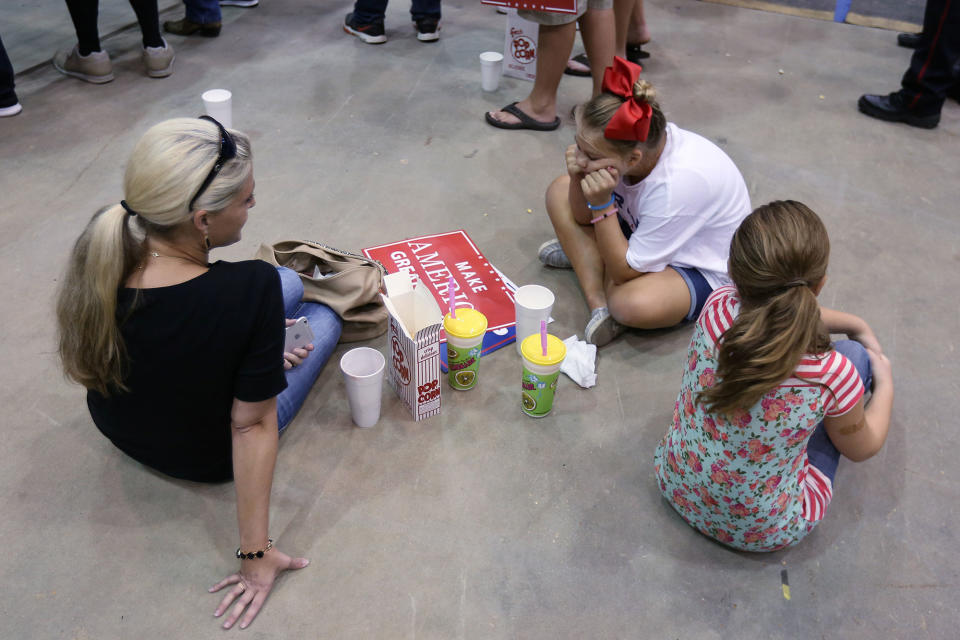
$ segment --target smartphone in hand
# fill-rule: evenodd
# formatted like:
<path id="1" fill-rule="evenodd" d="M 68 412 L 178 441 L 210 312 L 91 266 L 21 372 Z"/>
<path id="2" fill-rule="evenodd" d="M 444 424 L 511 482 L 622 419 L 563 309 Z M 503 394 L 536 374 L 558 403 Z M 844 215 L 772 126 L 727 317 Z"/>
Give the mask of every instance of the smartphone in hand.
<path id="1" fill-rule="evenodd" d="M 296 320 L 295 324 L 286 327 L 286 332 L 284 352 L 291 353 L 296 348 L 302 348 L 314 341 L 314 335 L 306 317 L 301 317 Z"/>

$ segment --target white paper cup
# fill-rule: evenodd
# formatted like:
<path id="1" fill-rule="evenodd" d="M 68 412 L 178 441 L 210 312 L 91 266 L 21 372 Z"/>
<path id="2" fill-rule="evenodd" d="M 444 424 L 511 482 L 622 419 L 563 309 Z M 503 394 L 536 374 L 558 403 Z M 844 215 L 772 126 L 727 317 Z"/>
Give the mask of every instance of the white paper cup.
<path id="1" fill-rule="evenodd" d="M 211 89 L 203 93 L 201 97 L 203 101 L 206 114 L 212 117 L 221 123 L 226 128 L 232 128 L 232 93 L 224 89 Z"/>
<path id="2" fill-rule="evenodd" d="M 497 90 L 502 72 L 502 67 L 503 55 L 498 52 L 489 51 L 480 53 L 482 90 L 490 92 Z"/>
<path id="3" fill-rule="evenodd" d="M 341 357 L 340 366 L 345 384 L 353 422 L 359 427 L 372 427 L 378 422 L 381 408 L 381 394 L 385 362 L 383 355 L 377 350 L 367 347 L 353 348 Z"/>
<path id="4" fill-rule="evenodd" d="M 514 296 L 516 321 L 516 344 L 517 354 L 521 353 L 520 347 L 523 339 L 530 335 L 540 333 L 540 321 L 549 321 L 555 299 L 554 295 L 548 288 L 538 285 L 526 285 L 517 289 Z"/>

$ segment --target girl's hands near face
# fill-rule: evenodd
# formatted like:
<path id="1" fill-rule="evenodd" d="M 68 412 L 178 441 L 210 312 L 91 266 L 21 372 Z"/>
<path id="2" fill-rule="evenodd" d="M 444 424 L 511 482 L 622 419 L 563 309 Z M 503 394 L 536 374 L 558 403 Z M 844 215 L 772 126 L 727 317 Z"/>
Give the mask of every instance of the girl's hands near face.
<path id="1" fill-rule="evenodd" d="M 614 189 L 619 182 L 620 174 L 611 159 L 600 159 L 589 164 L 588 168 L 595 167 L 590 171 L 580 181 L 581 188 L 589 204 L 595 207 L 601 206 L 610 201 Z"/>
<path id="2" fill-rule="evenodd" d="M 586 165 L 586 158 L 579 149 L 577 144 L 570 144 L 565 151 L 565 160 L 568 173 L 571 178 L 578 179 L 582 176 L 584 168 Z"/>

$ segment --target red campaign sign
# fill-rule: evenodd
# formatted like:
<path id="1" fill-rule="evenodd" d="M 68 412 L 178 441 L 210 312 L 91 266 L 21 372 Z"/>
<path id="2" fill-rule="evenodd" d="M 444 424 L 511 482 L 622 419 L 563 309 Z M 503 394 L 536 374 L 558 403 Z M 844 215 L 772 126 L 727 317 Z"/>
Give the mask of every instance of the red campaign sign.
<path id="1" fill-rule="evenodd" d="M 450 276 L 454 276 L 456 308 L 467 307 L 476 308 L 486 316 L 488 323 L 488 332 L 513 326 L 515 322 L 515 311 L 513 299 L 506 286 L 464 230 L 459 230 L 446 233 L 424 236 L 364 249 L 366 257 L 380 261 L 389 273 L 406 271 L 419 277 L 420 281 L 428 287 L 444 314 L 448 309 L 447 294 Z"/>
<path id="2" fill-rule="evenodd" d="M 576 15 L 577 11 L 577 0 L 481 0 L 482 4 L 528 10 L 570 14 Z"/>

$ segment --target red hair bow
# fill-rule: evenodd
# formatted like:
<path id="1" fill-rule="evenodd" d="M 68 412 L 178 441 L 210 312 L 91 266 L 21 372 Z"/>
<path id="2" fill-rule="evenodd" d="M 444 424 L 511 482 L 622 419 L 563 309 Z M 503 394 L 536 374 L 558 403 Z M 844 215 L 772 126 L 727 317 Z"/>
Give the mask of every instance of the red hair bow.
<path id="1" fill-rule="evenodd" d="M 611 67 L 605 69 L 602 86 L 603 90 L 625 99 L 604 130 L 604 135 L 607 139 L 637 141 L 646 141 L 649 131 L 652 113 L 652 108 L 645 100 L 636 100 L 633 96 L 633 87 L 642 70 L 641 66 L 627 61 L 616 55 Z"/>

